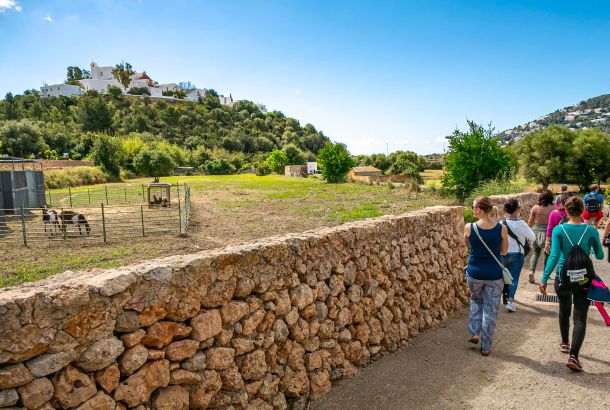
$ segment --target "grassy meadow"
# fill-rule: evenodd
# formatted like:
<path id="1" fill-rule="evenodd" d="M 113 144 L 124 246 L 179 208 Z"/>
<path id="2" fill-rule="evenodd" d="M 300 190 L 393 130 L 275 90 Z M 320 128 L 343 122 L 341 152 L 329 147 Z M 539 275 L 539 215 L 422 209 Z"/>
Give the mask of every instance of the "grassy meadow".
<path id="1" fill-rule="evenodd" d="M 4 251 L 0 253 L 0 287 L 38 280 L 64 271 L 114 267 L 155 257 L 194 252 L 242 243 L 269 236 L 303 231 L 325 226 L 334 226 L 346 222 L 389 214 L 399 214 L 428 206 L 450 204 L 451 199 L 441 197 L 429 190 L 418 193 L 399 187 L 394 188 L 356 183 L 327 184 L 317 178 L 292 178 L 273 175 L 261 177 L 250 174 L 223 176 L 182 176 L 162 178 L 163 182 L 187 184 L 191 187 L 192 215 L 187 238 L 174 236 L 144 237 L 104 244 L 96 241 L 58 241 L 51 243 L 40 242 L 27 248 L 17 243 L 0 243 Z M 140 205 L 142 184 L 146 184 L 151 179 L 135 179 L 126 184 L 106 184 L 109 193 L 119 199 L 127 193 Z M 88 192 L 104 192 L 104 185 L 92 185 L 87 187 L 70 188 L 74 198 L 83 199 Z M 67 189 L 51 190 L 51 195 L 68 207 Z"/>

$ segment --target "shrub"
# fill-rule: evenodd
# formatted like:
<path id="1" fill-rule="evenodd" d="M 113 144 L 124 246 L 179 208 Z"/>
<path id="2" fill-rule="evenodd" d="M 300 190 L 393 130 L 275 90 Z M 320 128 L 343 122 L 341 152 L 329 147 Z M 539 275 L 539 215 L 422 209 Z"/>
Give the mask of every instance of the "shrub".
<path id="1" fill-rule="evenodd" d="M 319 152 L 317 158 L 321 170 L 321 174 L 327 182 L 336 183 L 345 181 L 347 174 L 354 164 L 353 160 L 347 149 L 346 144 L 336 143 L 334 144 L 329 142 Z"/>
<path id="2" fill-rule="evenodd" d="M 272 170 L 272 171 L 280 175 L 284 174 L 285 165 L 289 165 L 289 161 L 287 155 L 283 151 L 279 150 L 273 150 L 265 162 L 266 162 Z"/>
<path id="3" fill-rule="evenodd" d="M 255 165 L 256 173 L 257 176 L 263 176 L 268 175 L 272 173 L 272 169 L 270 165 L 266 162 L 262 162 Z"/>
<path id="4" fill-rule="evenodd" d="M 133 95 L 146 95 L 150 96 L 150 92 L 147 88 L 143 87 L 133 87 L 128 90 L 128 94 Z"/>
<path id="5" fill-rule="evenodd" d="M 215 159 L 213 160 L 209 160 L 205 161 L 201 167 L 202 171 L 203 171 L 207 174 L 212 175 L 226 175 L 235 173 L 236 169 L 230 162 L 225 159 Z"/>
<path id="6" fill-rule="evenodd" d="M 91 156 L 96 165 L 99 165 L 102 170 L 111 177 L 118 179 L 120 176 L 120 166 L 123 162 L 123 156 L 124 158 L 121 142 L 115 138 L 106 135 L 102 135 L 94 142 L 91 152 Z"/>
<path id="7" fill-rule="evenodd" d="M 502 195 L 516 193 L 521 193 L 525 191 L 527 187 L 527 183 L 523 181 L 507 180 L 491 180 L 483 183 L 473 190 L 465 202 L 466 206 L 472 204 L 475 198 L 479 196 L 483 196 Z"/>
<path id="8" fill-rule="evenodd" d="M 93 185 L 108 182 L 108 178 L 99 168 L 93 167 L 73 167 L 75 168 L 55 169 L 45 170 L 45 187 L 49 189 L 65 188 L 70 187 L 75 187 L 83 185 Z"/>

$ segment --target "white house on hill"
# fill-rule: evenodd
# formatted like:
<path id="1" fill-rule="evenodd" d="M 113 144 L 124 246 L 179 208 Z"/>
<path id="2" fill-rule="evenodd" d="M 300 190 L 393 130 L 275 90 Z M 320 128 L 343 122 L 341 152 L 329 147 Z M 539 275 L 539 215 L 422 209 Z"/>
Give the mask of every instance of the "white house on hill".
<path id="1" fill-rule="evenodd" d="M 64 96 L 68 97 L 73 95 L 80 96 L 83 92 L 95 90 L 100 93 L 107 93 L 111 86 L 118 87 L 126 95 L 131 88 L 143 88 L 147 90 L 152 98 L 161 98 L 174 99 L 175 97 L 171 95 L 164 96 L 163 93 L 181 91 L 180 87 L 174 83 L 162 84 L 160 85 L 151 79 L 145 71 L 135 73 L 131 76 L 129 85 L 126 89 L 120 82 L 115 79 L 112 72 L 115 67 L 109 66 L 99 66 L 95 62 L 91 62 L 90 66 L 91 78 L 79 80 L 80 87 L 76 85 L 66 84 L 44 85 L 40 88 L 42 97 L 55 97 Z M 189 101 L 198 101 L 204 97 L 207 90 L 196 88 L 187 91 L 185 99 Z M 233 106 L 234 102 L 232 96 L 226 97 L 220 94 L 219 99 L 221 104 L 227 106 Z M 257 106 L 264 112 L 266 112 L 266 106 L 257 103 Z"/>

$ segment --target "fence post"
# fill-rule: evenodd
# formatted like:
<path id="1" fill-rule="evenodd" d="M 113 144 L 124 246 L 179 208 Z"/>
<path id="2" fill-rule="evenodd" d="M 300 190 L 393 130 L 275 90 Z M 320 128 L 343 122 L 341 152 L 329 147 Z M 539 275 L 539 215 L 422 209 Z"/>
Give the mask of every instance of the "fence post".
<path id="1" fill-rule="evenodd" d="M 176 183 L 177 193 L 178 199 L 180 203 L 180 192 L 179 183 L 178 181 Z"/>
<path id="2" fill-rule="evenodd" d="M 69 198 L 70 206 L 72 209 L 73 205 L 72 202 L 71 187 L 68 187 L 69 193 Z"/>
<path id="3" fill-rule="evenodd" d="M 144 203 L 145 197 L 145 193 L 144 184 L 141 184 L 142 192 L 142 200 Z"/>
<path id="4" fill-rule="evenodd" d="M 182 201 L 178 200 L 178 206 L 179 224 L 179 235 L 181 236 L 185 236 L 183 232 L 182 221 L 182 217 L 181 202 Z"/>
<path id="5" fill-rule="evenodd" d="M 91 203 L 91 201 L 90 190 L 91 189 L 87 188 L 88 198 L 89 206 Z"/>
<path id="6" fill-rule="evenodd" d="M 109 204 L 108 199 L 108 190 L 106 184 L 105 186 L 105 194 L 106 202 L 107 206 Z"/>
<path id="7" fill-rule="evenodd" d="M 142 235 L 144 238 L 145 234 L 145 229 L 144 218 L 143 205 L 140 206 L 141 210 L 141 219 Z"/>
<path id="8" fill-rule="evenodd" d="M 62 216 L 61 219 L 61 225 L 60 225 L 63 232 L 63 239 L 66 240 L 67 236 L 67 225 L 66 225 L 64 220 Z M 60 215 L 64 215 L 62 214 L 64 213 L 63 208 L 59 211 L 61 212 Z"/>
<path id="9" fill-rule="evenodd" d="M 50 206 L 53 206 L 51 194 L 51 189 L 49 189 L 49 195 L 48 193 L 49 201 L 50 202 L 48 202 Z"/>
<path id="10" fill-rule="evenodd" d="M 106 233 L 105 216 L 104 209 L 104 205 L 105 204 L 101 203 L 101 207 L 102 223 L 103 238 L 103 242 L 106 243 L 107 241 Z"/>
<path id="11" fill-rule="evenodd" d="M 127 202 L 127 197 L 126 188 L 124 184 L 124 197 L 126 204 Z"/>
<path id="12" fill-rule="evenodd" d="M 25 219 L 25 215 L 24 208 L 22 205 L 21 210 L 21 221 L 22 225 L 23 241 L 25 246 L 28 247 L 27 238 L 26 226 Z"/>

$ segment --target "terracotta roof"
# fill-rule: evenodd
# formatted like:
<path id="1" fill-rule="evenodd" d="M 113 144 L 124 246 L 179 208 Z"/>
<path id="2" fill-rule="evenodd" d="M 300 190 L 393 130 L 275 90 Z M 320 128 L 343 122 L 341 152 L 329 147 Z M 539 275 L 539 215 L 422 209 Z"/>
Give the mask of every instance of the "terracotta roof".
<path id="1" fill-rule="evenodd" d="M 151 79 L 145 72 L 141 74 L 138 79 L 152 80 Z"/>

